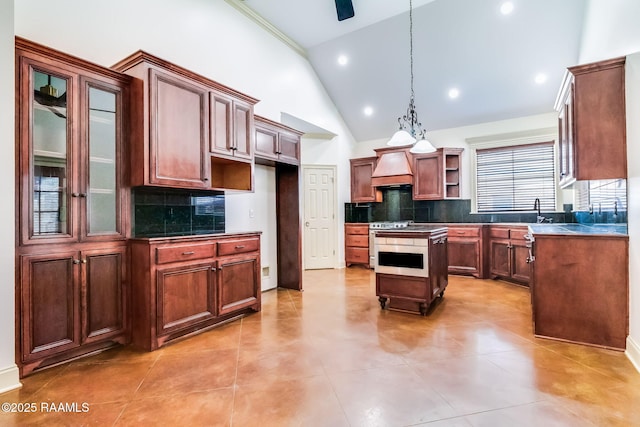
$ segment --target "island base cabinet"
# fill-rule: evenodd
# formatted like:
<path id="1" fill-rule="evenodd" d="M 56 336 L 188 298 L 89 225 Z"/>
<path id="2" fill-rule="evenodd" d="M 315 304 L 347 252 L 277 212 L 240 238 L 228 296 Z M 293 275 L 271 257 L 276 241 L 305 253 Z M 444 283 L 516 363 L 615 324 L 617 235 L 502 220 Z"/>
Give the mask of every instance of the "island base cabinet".
<path id="1" fill-rule="evenodd" d="M 616 349 L 625 349 L 628 332 L 628 237 L 584 236 L 534 236 L 533 253 L 535 260 L 532 264 L 533 281 L 531 286 L 534 332 L 536 336 Z"/>

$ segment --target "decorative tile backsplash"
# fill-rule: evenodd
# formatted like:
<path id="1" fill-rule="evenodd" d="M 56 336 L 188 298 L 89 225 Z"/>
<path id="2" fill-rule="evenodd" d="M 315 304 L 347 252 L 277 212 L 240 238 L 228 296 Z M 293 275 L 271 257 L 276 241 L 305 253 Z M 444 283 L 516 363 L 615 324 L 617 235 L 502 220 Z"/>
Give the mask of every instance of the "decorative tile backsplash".
<path id="1" fill-rule="evenodd" d="M 366 222 L 412 220 L 416 222 L 481 223 L 513 222 L 532 223 L 536 222 L 537 213 L 533 212 L 494 213 L 488 214 L 471 214 L 471 200 L 465 199 L 438 200 L 432 201 L 413 201 L 412 196 L 412 187 L 406 187 L 388 188 L 382 189 L 383 195 L 383 203 L 345 203 L 345 222 Z M 564 212 L 558 213 L 542 213 L 547 218 L 552 218 L 554 223 L 576 222 L 571 210 L 573 205 L 564 205 Z"/>
<path id="2" fill-rule="evenodd" d="M 137 237 L 161 237 L 221 233 L 225 233 L 225 198 L 223 192 L 181 190 L 137 187 L 133 189 L 132 236 Z"/>

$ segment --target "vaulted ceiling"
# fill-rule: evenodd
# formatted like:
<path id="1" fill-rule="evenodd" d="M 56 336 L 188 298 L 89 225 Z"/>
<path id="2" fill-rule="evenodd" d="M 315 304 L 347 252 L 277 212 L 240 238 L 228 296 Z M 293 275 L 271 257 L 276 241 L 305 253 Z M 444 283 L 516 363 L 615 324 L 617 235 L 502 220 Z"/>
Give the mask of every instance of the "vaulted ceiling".
<path id="1" fill-rule="evenodd" d="M 415 101 L 419 119 L 428 131 L 551 112 L 566 67 L 577 64 L 586 0 L 512 0 L 513 10 L 510 14 L 500 13 L 504 0 L 413 0 L 413 44 Z M 389 137 L 398 127 L 397 118 L 406 112 L 410 98 L 409 0 L 352 0 L 356 17 L 338 22 L 334 0 L 244 0 L 243 3 L 301 46 L 356 139 L 360 141 Z M 459 96 L 453 100 L 449 95 L 450 89 L 458 89 Z M 338 58 L 342 55 L 348 59 L 345 65 L 339 65 Z M 542 74 L 547 79 L 539 84 L 534 80 Z M 364 113 L 368 106 L 370 115 Z"/>

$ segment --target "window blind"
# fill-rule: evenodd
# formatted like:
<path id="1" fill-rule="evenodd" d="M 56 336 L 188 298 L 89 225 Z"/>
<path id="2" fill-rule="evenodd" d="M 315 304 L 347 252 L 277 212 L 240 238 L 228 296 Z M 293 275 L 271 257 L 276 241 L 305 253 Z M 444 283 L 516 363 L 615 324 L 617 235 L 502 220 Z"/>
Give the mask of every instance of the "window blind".
<path id="1" fill-rule="evenodd" d="M 477 149 L 476 154 L 476 199 L 478 212 L 529 211 L 534 210 L 534 202 L 536 198 L 540 199 L 540 208 L 544 211 L 556 211 L 556 186 L 554 160 L 554 142 L 539 143 L 488 149 Z"/>
<path id="2" fill-rule="evenodd" d="M 574 210 L 579 211 L 622 211 L 626 211 L 627 207 L 627 192 L 625 179 L 615 179 L 613 180 L 603 180 L 581 181 L 574 183 L 575 197 L 575 203 Z"/>

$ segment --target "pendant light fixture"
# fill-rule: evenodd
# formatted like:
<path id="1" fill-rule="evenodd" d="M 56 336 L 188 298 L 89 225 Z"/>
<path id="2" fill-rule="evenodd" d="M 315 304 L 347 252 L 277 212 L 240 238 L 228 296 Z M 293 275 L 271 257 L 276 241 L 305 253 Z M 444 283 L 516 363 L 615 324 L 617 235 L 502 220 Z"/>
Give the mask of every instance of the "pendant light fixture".
<path id="1" fill-rule="evenodd" d="M 410 0 L 409 20 L 410 22 L 409 30 L 410 36 L 410 63 L 411 93 L 409 106 L 405 115 L 398 118 L 399 129 L 386 144 L 389 146 L 404 146 L 413 145 L 409 152 L 414 153 L 426 153 L 435 152 L 436 148 L 426 139 L 426 132 L 419 121 L 415 107 L 413 60 L 413 31 L 412 0 Z"/>

